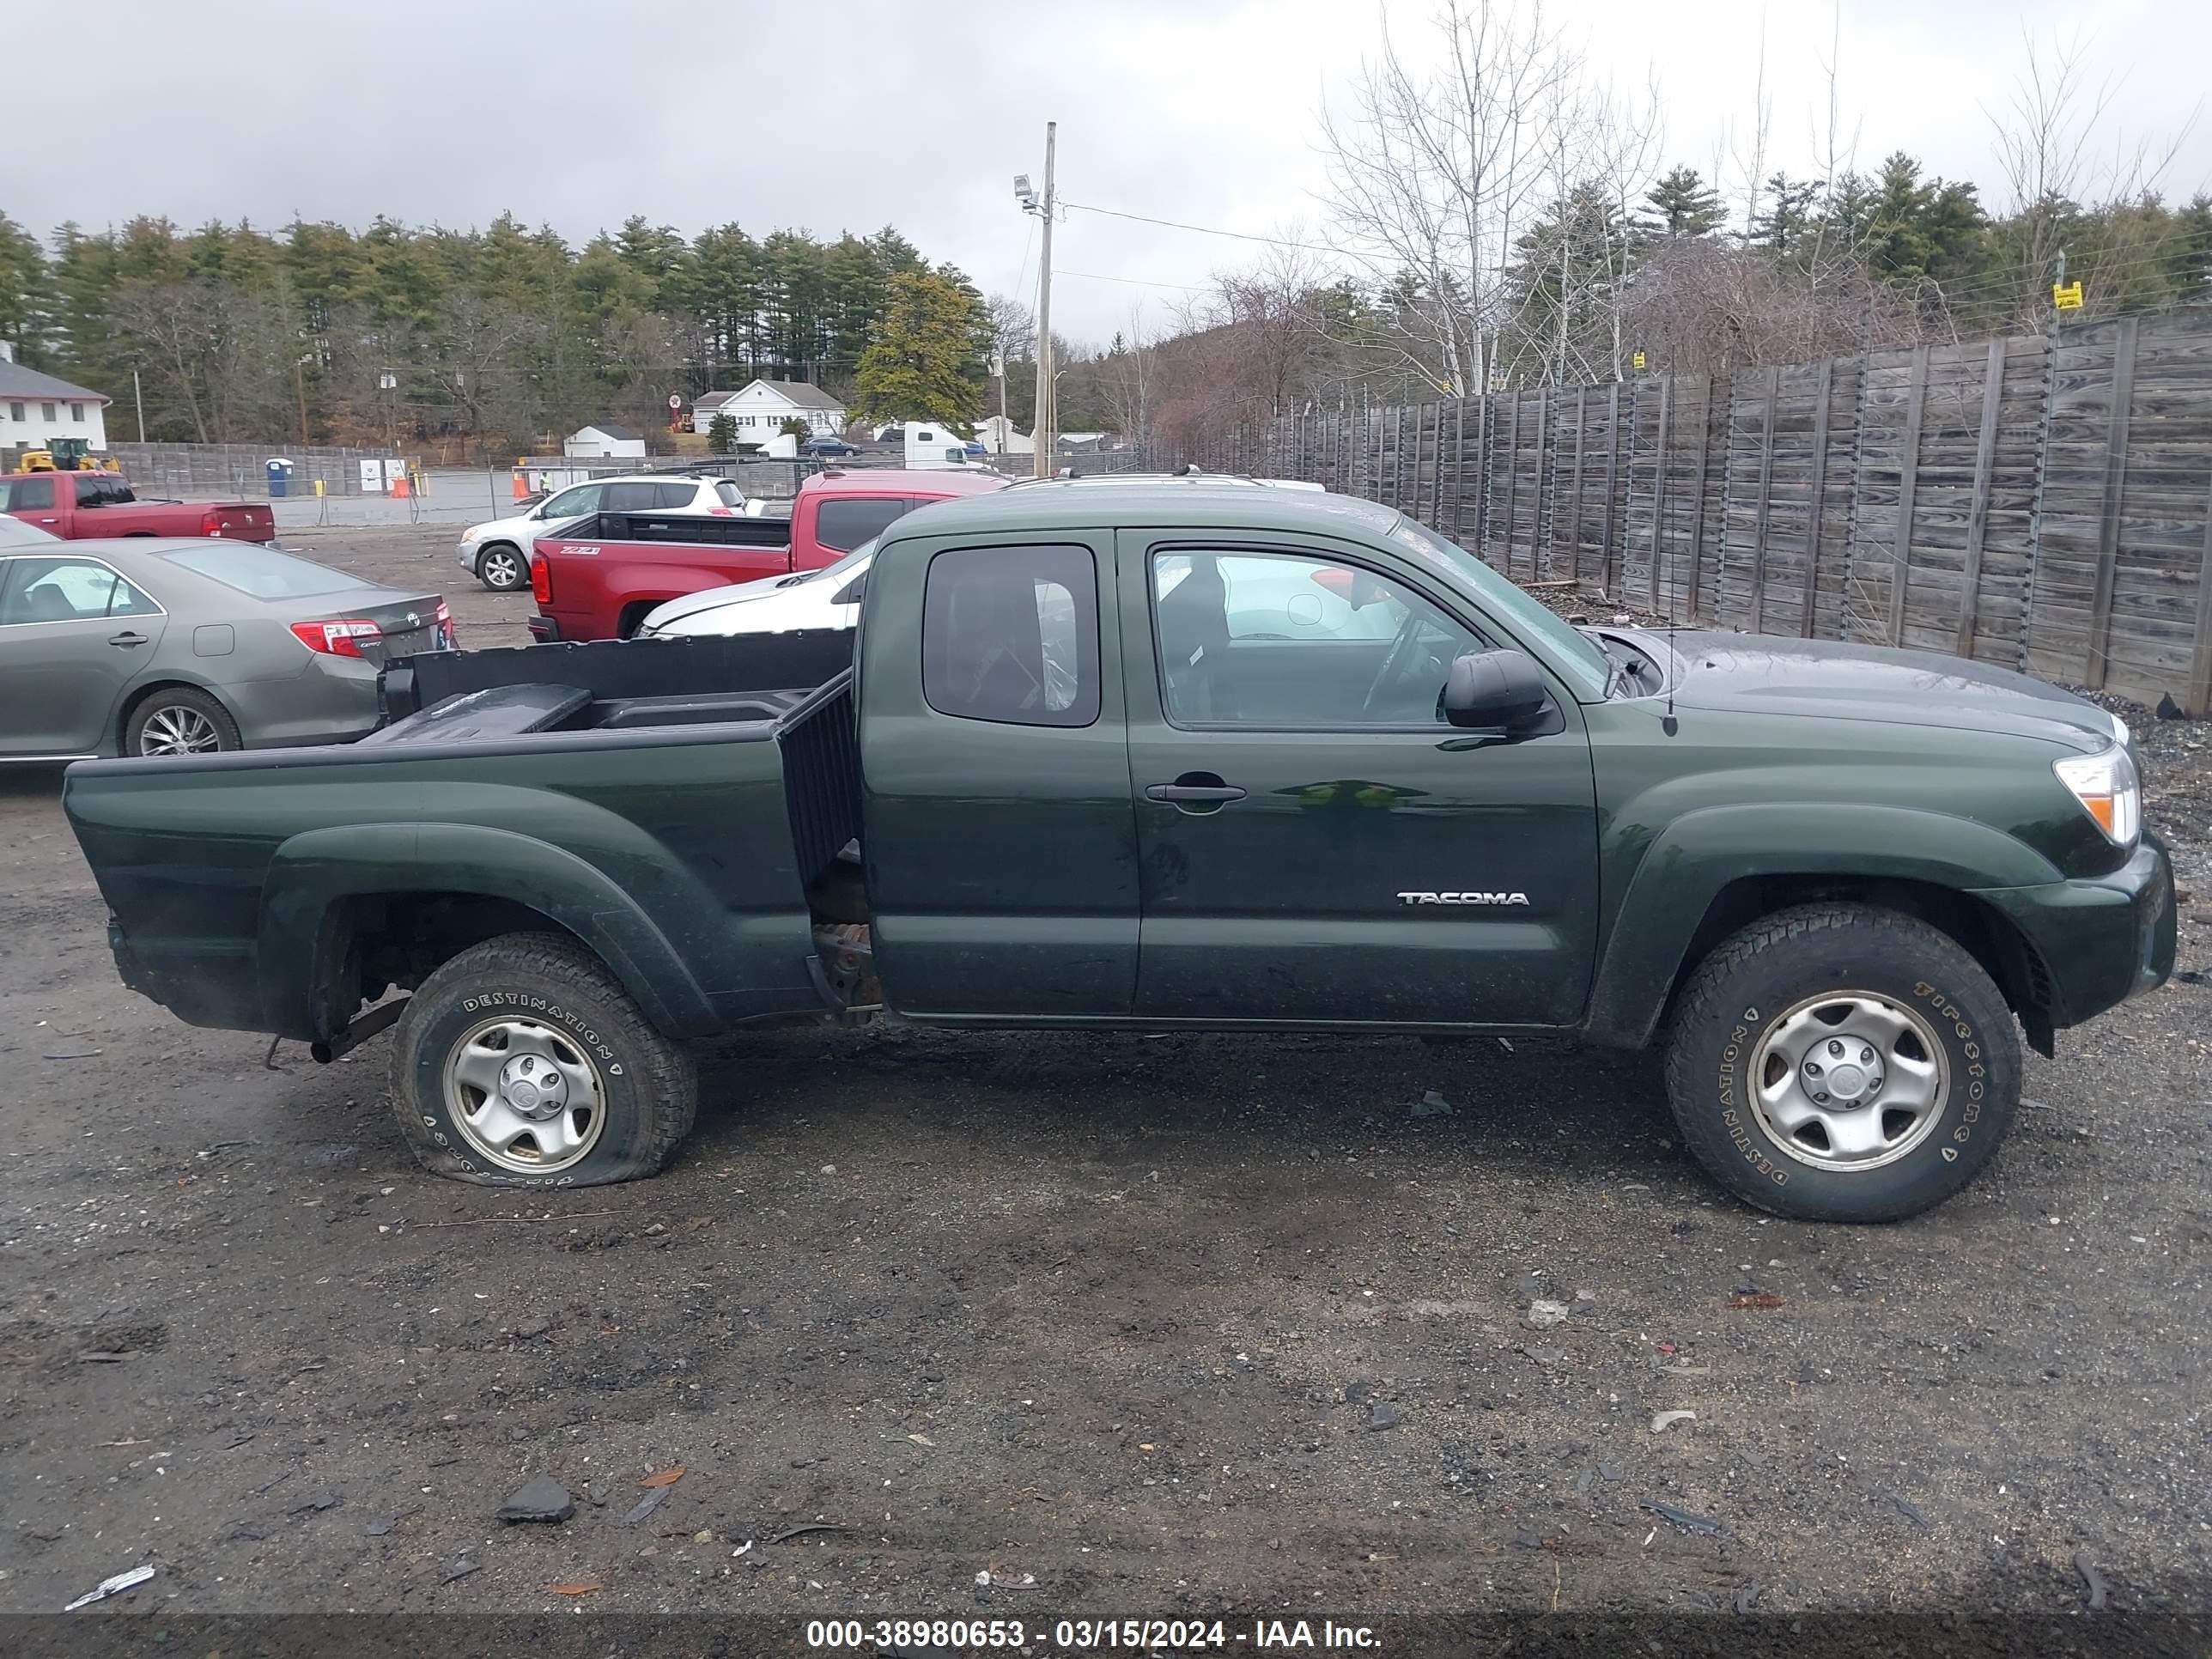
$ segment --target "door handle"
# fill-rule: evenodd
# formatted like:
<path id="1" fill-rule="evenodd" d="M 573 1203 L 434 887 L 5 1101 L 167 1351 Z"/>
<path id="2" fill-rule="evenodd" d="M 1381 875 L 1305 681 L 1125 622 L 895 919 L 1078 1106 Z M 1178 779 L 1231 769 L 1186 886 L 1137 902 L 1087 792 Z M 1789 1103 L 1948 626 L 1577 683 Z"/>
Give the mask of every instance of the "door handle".
<path id="1" fill-rule="evenodd" d="M 1245 798 L 1247 792 L 1241 787 L 1227 785 L 1218 775 L 1208 772 L 1188 772 L 1170 784 L 1152 784 L 1144 791 L 1148 800 L 1176 804 L 1220 805 Z"/>
<path id="2" fill-rule="evenodd" d="M 110 637 L 107 642 L 113 646 L 128 648 L 149 643 L 148 636 L 132 631 L 126 631 Z"/>

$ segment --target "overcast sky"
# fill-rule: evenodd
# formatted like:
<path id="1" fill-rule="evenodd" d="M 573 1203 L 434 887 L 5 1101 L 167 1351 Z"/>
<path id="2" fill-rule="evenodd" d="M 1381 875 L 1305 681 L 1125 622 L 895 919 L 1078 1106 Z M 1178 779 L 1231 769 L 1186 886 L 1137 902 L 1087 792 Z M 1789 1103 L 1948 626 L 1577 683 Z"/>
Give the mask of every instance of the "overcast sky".
<path id="1" fill-rule="evenodd" d="M 0 207 L 41 234 L 67 218 L 93 228 L 149 212 L 189 225 L 216 216 L 278 227 L 295 215 L 363 226 L 376 214 L 457 227 L 481 225 L 503 209 L 580 240 L 635 212 L 687 233 L 733 219 L 757 234 L 786 225 L 826 235 L 895 223 L 931 258 L 957 263 L 985 289 L 1036 296 L 1036 223 L 1013 201 L 1012 175 L 1041 177 L 1044 121 L 1060 122 L 1060 189 L 1066 201 L 1246 233 L 1325 232 L 1316 115 L 1380 40 L 1381 11 L 1358 0 L 1119 0 L 976 6 L 846 0 L 813 7 L 610 0 L 343 0 L 313 7 L 243 0 L 126 0 L 100 6 L 90 36 L 46 6 L 9 38 L 24 47 L 56 28 L 71 72 L 9 75 L 12 147 Z M 1899 147 L 1997 194 L 1985 106 L 2002 104 L 2027 57 L 2021 33 L 2081 40 L 2130 134 L 2172 136 L 2196 110 L 2212 58 L 2212 5 L 2201 1 L 1842 0 L 1841 95 L 1863 166 Z M 1749 130 L 1763 33 L 1774 166 L 1814 173 L 1832 13 L 1814 0 L 1576 0 L 1550 11 L 1621 86 L 1659 85 L 1668 156 L 1701 167 Z M 1139 308 L 1147 331 L 1171 324 L 1170 307 L 1259 250 L 1222 238 L 1072 211 L 1056 230 L 1054 323 L 1077 339 L 1102 343 Z M 2212 118 L 2201 116 L 2167 181 L 2175 198 L 2212 185 Z M 1427 52 L 1437 0 L 1389 0 L 1389 28 L 1408 54 Z"/>

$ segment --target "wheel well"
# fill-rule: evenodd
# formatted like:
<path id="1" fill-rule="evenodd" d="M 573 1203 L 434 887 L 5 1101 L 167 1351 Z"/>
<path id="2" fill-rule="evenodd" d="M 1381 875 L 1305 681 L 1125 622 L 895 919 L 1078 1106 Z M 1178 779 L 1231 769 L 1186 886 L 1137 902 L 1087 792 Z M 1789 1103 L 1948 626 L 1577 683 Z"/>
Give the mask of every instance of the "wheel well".
<path id="1" fill-rule="evenodd" d="M 1678 966 L 1668 999 L 1668 1015 L 1692 972 L 1723 939 L 1765 916 L 1796 905 L 1819 902 L 1860 903 L 1908 915 L 1939 930 L 1971 954 L 1990 976 L 2017 1016 L 2032 1047 L 2047 1057 L 2052 1053 L 2051 992 L 2048 969 L 2032 945 L 2002 914 L 1971 895 L 1937 884 L 1893 878 L 1869 878 L 1829 874 L 1771 874 L 1741 878 L 1725 885 L 1710 903 Z"/>
<path id="2" fill-rule="evenodd" d="M 631 637 L 648 613 L 667 601 L 659 599 L 634 600 L 623 605 L 618 614 L 617 626 L 617 636 L 625 639 Z"/>
<path id="3" fill-rule="evenodd" d="M 480 568 L 484 556 L 494 550 L 501 550 L 522 557 L 522 550 L 517 543 L 504 539 L 495 539 L 482 544 L 479 547 L 476 560 L 477 565 Z"/>
<path id="4" fill-rule="evenodd" d="M 222 707 L 234 723 L 237 722 L 237 715 L 220 695 L 207 686 L 179 679 L 167 679 L 152 683 L 131 693 L 125 700 L 118 711 L 114 732 L 118 754 L 125 753 L 129 724 L 137 709 L 152 696 L 160 692 L 178 690 L 188 690 L 210 698 Z"/>
<path id="5" fill-rule="evenodd" d="M 342 1026 L 361 1001 L 374 1001 L 392 986 L 412 991 L 445 963 L 476 945 L 508 933 L 559 933 L 590 954 L 591 947 L 554 919 L 518 901 L 478 894 L 426 890 L 352 896 L 334 907 L 326 926 L 322 954 L 331 969 L 331 982 L 324 988 L 334 1002 L 335 1024 Z M 356 1000 L 349 1000 L 348 977 Z"/>

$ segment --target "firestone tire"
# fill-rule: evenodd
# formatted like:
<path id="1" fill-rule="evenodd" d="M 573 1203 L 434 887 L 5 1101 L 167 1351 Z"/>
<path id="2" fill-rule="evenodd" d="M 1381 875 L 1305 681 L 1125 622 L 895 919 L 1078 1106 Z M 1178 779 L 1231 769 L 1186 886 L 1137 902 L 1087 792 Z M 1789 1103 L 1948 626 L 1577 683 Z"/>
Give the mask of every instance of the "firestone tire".
<path id="1" fill-rule="evenodd" d="M 392 1066 L 392 1108 L 412 1152 L 431 1173 L 478 1185 L 550 1188 L 608 1184 L 658 1173 L 696 1121 L 696 1068 L 689 1050 L 657 1032 L 600 961 L 562 934 L 513 934 L 476 945 L 436 969 L 414 994 L 397 1025 Z"/>
<path id="2" fill-rule="evenodd" d="M 1723 942 L 1694 971 L 1676 1007 L 1666 1059 L 1667 1092 L 1684 1143 L 1718 1183 L 1753 1206 L 1790 1218 L 1866 1223 L 1896 1221 L 1927 1210 L 1966 1187 L 1994 1154 L 2016 1113 L 2022 1072 L 2018 1030 L 2003 997 L 1976 960 L 1947 935 L 1912 917 L 1869 906 L 1842 903 L 1797 907 L 1763 919 Z M 1852 1089 L 1851 1106 L 1819 1088 Z"/>

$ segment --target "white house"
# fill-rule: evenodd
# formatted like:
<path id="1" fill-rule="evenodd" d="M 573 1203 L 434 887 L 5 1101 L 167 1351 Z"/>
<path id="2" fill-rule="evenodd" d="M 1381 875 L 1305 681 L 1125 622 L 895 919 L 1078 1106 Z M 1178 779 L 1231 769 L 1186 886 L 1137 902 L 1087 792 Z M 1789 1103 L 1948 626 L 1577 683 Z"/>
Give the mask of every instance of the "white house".
<path id="1" fill-rule="evenodd" d="M 810 383 L 757 379 L 736 392 L 705 393 L 693 406 L 693 431 L 705 434 L 716 415 L 726 413 L 732 418 L 739 443 L 761 443 L 776 434 L 787 419 L 799 418 L 817 435 L 837 435 L 848 422 L 844 406 L 821 388 Z"/>
<path id="2" fill-rule="evenodd" d="M 604 422 L 583 427 L 563 441 L 563 454 L 571 458 L 644 458 L 647 453 L 642 434 L 627 427 Z"/>
<path id="3" fill-rule="evenodd" d="M 107 397 L 16 363 L 10 343 L 0 341 L 0 448 L 38 448 L 62 437 L 85 439 L 93 451 L 106 451 L 105 410 L 111 401 Z"/>
<path id="4" fill-rule="evenodd" d="M 708 434 L 714 416 L 721 412 L 729 402 L 739 394 L 734 391 L 716 391 L 702 395 L 693 403 L 690 424 L 693 433 L 702 435 Z"/>

